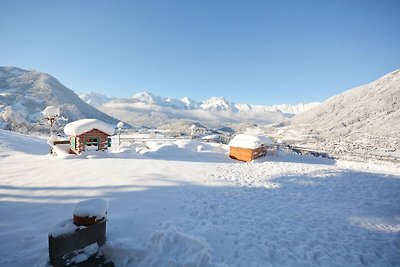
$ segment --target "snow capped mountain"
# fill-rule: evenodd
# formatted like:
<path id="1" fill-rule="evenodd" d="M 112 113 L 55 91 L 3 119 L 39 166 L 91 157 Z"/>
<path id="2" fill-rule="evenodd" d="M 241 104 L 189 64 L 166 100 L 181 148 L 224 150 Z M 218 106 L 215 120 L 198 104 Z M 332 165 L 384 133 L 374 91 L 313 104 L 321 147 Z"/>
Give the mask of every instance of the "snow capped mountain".
<path id="1" fill-rule="evenodd" d="M 103 113 L 82 101 L 74 92 L 63 85 L 56 79 L 48 74 L 36 71 L 29 71 L 14 67 L 0 67 L 0 128 L 24 132 L 33 131 L 43 131 L 47 126 L 43 119 L 42 111 L 48 106 L 59 106 L 61 110 L 61 115 L 71 121 L 83 118 L 94 118 L 102 120 L 109 123 L 115 123 L 119 121 Z"/>
<path id="2" fill-rule="evenodd" d="M 342 149 L 353 151 L 358 149 L 363 150 L 382 152 L 395 152 L 399 150 L 400 146 L 399 131 L 400 133 L 400 70 L 396 70 L 371 83 L 352 89 L 330 98 L 320 105 L 296 116 L 291 121 L 291 128 L 307 135 L 307 141 L 310 143 L 317 143 L 329 148 L 337 150 Z"/>
<path id="3" fill-rule="evenodd" d="M 226 111 L 245 113 L 256 112 L 280 112 L 285 114 L 289 117 L 296 114 L 300 113 L 320 104 L 321 103 L 316 102 L 305 104 L 302 103 L 294 105 L 286 104 L 269 106 L 242 104 L 235 104 L 222 97 L 212 97 L 206 100 L 199 102 L 192 99 L 186 96 L 180 99 L 161 97 L 148 92 L 140 92 L 127 99 L 122 99 L 110 98 L 104 95 L 92 92 L 87 93 L 77 93 L 80 98 L 87 103 L 95 107 L 98 107 L 114 100 L 114 103 L 129 103 L 133 106 L 144 108 L 147 110 L 151 108 L 158 110 L 167 107 L 176 109 L 193 110 L 199 109 L 213 112 Z"/>
<path id="4" fill-rule="evenodd" d="M 179 99 L 160 97 L 148 92 L 141 92 L 130 98 L 124 99 L 116 99 L 104 104 L 98 108 L 104 112 L 134 125 L 141 126 L 159 127 L 165 124 L 168 124 L 183 120 L 197 121 L 211 127 L 223 127 L 227 124 L 246 123 L 259 123 L 263 124 L 278 123 L 285 121 L 296 113 L 315 105 L 315 104 L 306 105 L 302 104 L 296 105 L 267 106 L 243 104 L 235 104 L 222 97 L 212 97 L 202 102 L 198 102 L 187 97 Z"/>
<path id="5" fill-rule="evenodd" d="M 200 107 L 205 110 L 216 111 L 237 111 L 237 108 L 230 102 L 223 97 L 211 97 L 210 99 L 203 101 Z"/>
<path id="6" fill-rule="evenodd" d="M 235 104 L 222 97 L 212 97 L 206 100 L 199 102 L 188 97 L 184 97 L 180 99 L 170 98 L 157 96 L 149 92 L 140 92 L 127 99 L 122 99 L 110 98 L 101 94 L 90 92 L 88 93 L 77 93 L 80 98 L 87 103 L 95 107 L 98 107 L 114 100 L 114 103 L 120 103 L 129 104 L 138 108 L 143 108 L 147 110 L 151 108 L 158 110 L 165 108 L 169 108 L 189 110 L 204 110 L 212 112 L 226 111 L 244 113 L 252 113 L 279 112 L 283 113 L 288 117 L 305 111 L 321 103 L 316 102 L 305 104 L 302 103 L 294 105 L 286 104 L 269 106 L 259 105 L 239 104 Z"/>
<path id="7" fill-rule="evenodd" d="M 167 104 L 166 106 L 169 106 L 173 108 L 179 109 L 183 109 L 187 108 L 187 105 L 185 103 L 178 99 L 168 98 L 166 98 L 165 101 Z"/>
<path id="8" fill-rule="evenodd" d="M 76 92 L 77 95 L 85 102 L 90 105 L 97 107 L 110 101 L 116 98 L 111 98 L 99 93 L 93 92 L 91 91 L 87 93 L 80 92 Z"/>
<path id="9" fill-rule="evenodd" d="M 161 105 L 163 101 L 164 102 L 162 98 L 158 96 L 156 96 L 148 92 L 140 92 L 131 97 L 131 100 L 135 102 L 141 102 L 146 104 L 159 105 Z"/>
<path id="10" fill-rule="evenodd" d="M 188 97 L 184 97 L 180 99 L 185 105 L 186 109 L 195 109 L 199 107 L 202 104 Z"/>
<path id="11" fill-rule="evenodd" d="M 178 99 L 160 97 L 148 92 L 141 92 L 136 94 L 130 99 L 134 103 L 139 103 L 156 106 L 163 107 L 168 107 L 180 109 L 184 109 L 186 105 L 185 103 Z"/>

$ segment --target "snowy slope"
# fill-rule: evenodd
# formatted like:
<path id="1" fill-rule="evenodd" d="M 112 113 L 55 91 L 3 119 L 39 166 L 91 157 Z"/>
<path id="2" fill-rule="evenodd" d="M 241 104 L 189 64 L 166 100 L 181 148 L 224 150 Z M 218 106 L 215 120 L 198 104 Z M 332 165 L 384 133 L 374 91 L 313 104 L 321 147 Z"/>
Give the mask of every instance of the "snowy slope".
<path id="1" fill-rule="evenodd" d="M 285 116 L 290 117 L 294 115 L 299 114 L 319 105 L 321 104 L 318 102 L 312 102 L 305 104 L 301 103 L 293 105 L 289 104 L 282 104 L 269 106 L 259 105 L 239 104 L 235 104 L 235 108 L 240 112 L 245 113 L 252 113 L 273 112 L 282 112 Z"/>
<path id="2" fill-rule="evenodd" d="M 94 118 L 102 120 L 109 123 L 116 124 L 117 120 L 103 113 L 82 101 L 73 91 L 67 88 L 52 76 L 48 74 L 36 71 L 29 71 L 13 67 L 0 67 L 0 128 L 24 132 L 36 131 L 40 131 L 48 125 L 43 121 L 43 115 L 40 113 L 48 106 L 60 106 L 61 110 L 61 115 L 71 121 L 83 118 Z"/>
<path id="3" fill-rule="evenodd" d="M 313 102 L 309 103 L 305 103 L 307 104 L 301 103 L 295 105 L 285 104 L 275 105 L 271 106 L 271 109 L 275 109 L 279 110 L 284 113 L 294 115 L 299 114 L 311 109 L 312 108 L 320 105 L 322 103 L 316 102 Z"/>
<path id="4" fill-rule="evenodd" d="M 251 266 L 399 266 L 400 262 L 400 193 L 400 168 L 394 164 L 353 163 L 292 155 L 279 152 L 249 163 L 236 162 L 227 157 L 225 146 L 201 143 L 191 140 L 183 140 L 174 142 L 138 144 L 108 153 L 98 153 L 76 157 L 72 160 L 49 157 L 45 140 L 0 130 L 0 240 L 0 266 L 14 267 L 33 266 L 47 267 L 48 253 L 47 235 L 53 225 L 71 217 L 75 206 L 81 200 L 100 197 L 109 201 L 107 243 L 102 249 L 106 257 L 120 267 L 190 266 L 194 267 Z"/>
<path id="5" fill-rule="evenodd" d="M 307 136 L 306 141 L 312 143 L 322 143 L 330 149 L 352 151 L 357 150 L 381 153 L 385 152 L 390 153 L 397 153 L 400 148 L 400 141 L 399 137 L 400 127 L 400 70 L 396 70 L 371 83 L 352 89 L 338 95 L 332 97 L 320 105 L 294 117 L 291 121 L 291 128 L 294 129 Z"/>

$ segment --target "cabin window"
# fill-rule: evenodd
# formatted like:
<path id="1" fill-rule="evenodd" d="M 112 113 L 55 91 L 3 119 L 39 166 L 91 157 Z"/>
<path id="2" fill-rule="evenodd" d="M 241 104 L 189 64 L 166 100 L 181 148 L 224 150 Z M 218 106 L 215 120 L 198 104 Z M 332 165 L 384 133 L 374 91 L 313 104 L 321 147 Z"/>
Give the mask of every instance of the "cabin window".
<path id="1" fill-rule="evenodd" d="M 85 148 L 86 146 L 85 150 L 98 150 L 99 146 L 98 147 L 99 143 L 99 138 L 97 137 L 86 137 L 85 140 Z"/>
<path id="2" fill-rule="evenodd" d="M 107 146 L 110 147 L 111 147 L 111 138 L 108 138 L 107 141 Z"/>

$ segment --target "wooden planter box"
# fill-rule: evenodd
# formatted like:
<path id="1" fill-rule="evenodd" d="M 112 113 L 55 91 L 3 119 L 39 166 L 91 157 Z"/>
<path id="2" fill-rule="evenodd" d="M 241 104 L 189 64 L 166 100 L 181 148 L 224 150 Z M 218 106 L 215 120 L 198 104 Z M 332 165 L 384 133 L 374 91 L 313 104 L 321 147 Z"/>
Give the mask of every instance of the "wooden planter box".
<path id="1" fill-rule="evenodd" d="M 71 259 L 77 255 L 76 251 L 83 248 L 88 245 L 96 243 L 101 247 L 106 241 L 106 220 L 103 220 L 82 229 L 78 229 L 73 232 L 54 237 L 50 234 L 48 238 L 49 244 L 49 252 L 50 264 L 54 267 L 70 267 L 74 266 L 81 267 L 96 267 L 100 266 L 105 267 L 114 267 L 113 262 L 105 263 L 105 258 L 96 254 L 93 255 L 85 261 L 75 264 L 70 262 Z"/>
<path id="2" fill-rule="evenodd" d="M 255 149 L 244 148 L 234 147 L 230 147 L 230 152 L 229 156 L 233 159 L 240 160 L 240 161 L 249 162 L 255 159 L 256 158 L 263 156 L 267 153 L 267 146 L 263 146 Z"/>

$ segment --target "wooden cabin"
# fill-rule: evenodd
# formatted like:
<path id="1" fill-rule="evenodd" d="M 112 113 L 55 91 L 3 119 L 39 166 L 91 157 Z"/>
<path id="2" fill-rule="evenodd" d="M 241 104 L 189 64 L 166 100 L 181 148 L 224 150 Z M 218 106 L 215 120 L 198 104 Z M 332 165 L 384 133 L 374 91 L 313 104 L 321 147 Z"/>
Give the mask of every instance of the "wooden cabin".
<path id="1" fill-rule="evenodd" d="M 65 134 L 69 135 L 70 145 L 70 149 L 71 153 L 79 154 L 84 151 L 102 151 L 107 150 L 109 146 L 110 148 L 111 142 L 110 136 L 114 134 L 115 130 L 114 127 L 99 120 L 93 119 L 84 119 L 76 121 L 67 124 L 64 128 Z"/>
<path id="2" fill-rule="evenodd" d="M 246 162 L 249 162 L 259 157 L 264 156 L 267 152 L 268 147 L 272 144 L 271 140 L 265 136 L 259 136 L 244 134 L 238 134 L 229 142 L 230 152 L 229 156 L 234 159 Z"/>

